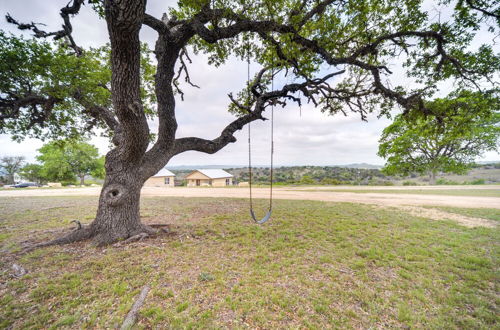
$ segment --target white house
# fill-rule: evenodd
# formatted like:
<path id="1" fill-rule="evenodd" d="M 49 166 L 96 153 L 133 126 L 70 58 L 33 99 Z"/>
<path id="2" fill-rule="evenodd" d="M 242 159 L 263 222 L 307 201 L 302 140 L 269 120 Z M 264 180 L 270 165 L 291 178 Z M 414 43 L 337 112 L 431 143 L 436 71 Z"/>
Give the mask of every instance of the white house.
<path id="1" fill-rule="evenodd" d="M 174 182 L 175 174 L 170 171 L 166 169 L 161 169 L 160 171 L 148 179 L 144 184 L 144 186 L 153 187 L 174 187 Z"/>
<path id="2" fill-rule="evenodd" d="M 187 186 L 215 186 L 213 187 L 232 186 L 233 175 L 221 169 L 197 169 L 186 176 Z"/>

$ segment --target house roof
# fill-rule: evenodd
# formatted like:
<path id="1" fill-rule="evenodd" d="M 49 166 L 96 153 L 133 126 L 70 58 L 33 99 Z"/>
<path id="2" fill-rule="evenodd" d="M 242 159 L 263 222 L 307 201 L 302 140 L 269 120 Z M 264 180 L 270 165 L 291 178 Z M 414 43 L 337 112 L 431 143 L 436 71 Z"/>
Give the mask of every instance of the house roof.
<path id="1" fill-rule="evenodd" d="M 234 177 L 231 174 L 221 169 L 199 169 L 195 170 L 210 178 L 211 179 L 225 178 Z"/>
<path id="2" fill-rule="evenodd" d="M 164 168 L 165 169 L 162 169 L 157 173 L 154 175 L 152 176 L 155 177 L 168 177 L 175 176 L 175 174 L 170 171 L 169 170 Z"/>

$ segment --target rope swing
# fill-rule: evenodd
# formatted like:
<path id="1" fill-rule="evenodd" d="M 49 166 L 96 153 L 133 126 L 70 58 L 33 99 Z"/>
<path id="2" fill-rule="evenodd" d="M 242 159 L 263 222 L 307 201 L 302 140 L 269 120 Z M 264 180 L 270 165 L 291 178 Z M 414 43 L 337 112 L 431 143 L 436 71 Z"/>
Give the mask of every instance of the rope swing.
<path id="1" fill-rule="evenodd" d="M 259 224 L 263 224 L 269 220 L 271 216 L 272 212 L 273 192 L 273 165 L 274 143 L 274 102 L 271 105 L 271 146 L 270 159 L 271 157 L 270 166 L 270 190 L 269 207 L 268 211 L 265 216 L 261 219 L 256 218 L 253 208 L 252 187 L 252 183 L 251 142 L 251 126 L 248 122 L 248 139 L 249 173 L 249 192 L 250 214 L 255 223 Z M 247 62 L 247 97 L 249 101 L 250 99 L 250 46 L 248 43 Z M 272 68 L 271 75 L 271 87 L 274 91 L 274 73 Z"/>

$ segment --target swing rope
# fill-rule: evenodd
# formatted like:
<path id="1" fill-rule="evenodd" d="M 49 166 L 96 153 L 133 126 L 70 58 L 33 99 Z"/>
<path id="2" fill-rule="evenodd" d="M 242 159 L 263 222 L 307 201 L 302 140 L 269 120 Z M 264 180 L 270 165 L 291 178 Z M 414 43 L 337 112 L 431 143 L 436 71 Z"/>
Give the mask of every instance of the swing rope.
<path id="1" fill-rule="evenodd" d="M 248 144 L 249 166 L 249 193 L 250 197 L 249 201 L 250 205 L 250 213 L 252 218 L 256 223 L 261 224 L 265 223 L 270 219 L 272 212 L 273 190 L 273 165 L 274 143 L 274 101 L 271 105 L 271 150 L 270 154 L 271 158 L 270 173 L 270 192 L 269 207 L 268 211 L 265 216 L 261 220 L 257 219 L 254 213 L 253 208 L 252 183 L 252 174 L 251 151 L 251 123 L 248 124 Z M 250 47 L 248 43 L 247 56 L 247 98 L 250 103 Z M 274 71 L 272 68 L 271 75 L 271 87 L 274 91 Z"/>
<path id="2" fill-rule="evenodd" d="M 250 210 L 253 210 L 252 199 L 252 175 L 251 154 L 251 123 L 252 122 L 248 123 L 248 151 L 249 173 L 249 190 L 250 200 L 249 198 L 250 206 Z M 250 82 L 250 58 L 249 51 L 247 48 L 247 99 L 250 105 L 250 90 L 249 86 Z"/>

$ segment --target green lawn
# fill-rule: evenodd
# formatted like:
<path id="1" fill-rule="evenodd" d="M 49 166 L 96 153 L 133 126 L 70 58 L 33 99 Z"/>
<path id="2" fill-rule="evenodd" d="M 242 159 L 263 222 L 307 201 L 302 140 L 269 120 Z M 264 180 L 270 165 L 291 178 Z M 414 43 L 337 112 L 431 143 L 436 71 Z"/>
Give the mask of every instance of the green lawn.
<path id="1" fill-rule="evenodd" d="M 385 189 L 337 189 L 334 188 L 330 189 L 316 189 L 313 188 L 309 189 L 299 190 L 302 191 L 321 191 L 340 192 L 363 193 L 376 193 L 399 194 L 411 194 L 434 195 L 464 196 L 491 197 L 500 197 L 500 189 L 432 189 L 410 189 L 406 190 L 392 189 L 389 188 Z"/>
<path id="2" fill-rule="evenodd" d="M 386 328 L 391 327 L 485 329 L 498 328 L 498 301 L 499 229 L 466 228 L 449 221 L 432 221 L 397 212 L 364 205 L 307 201 L 276 201 L 272 220 L 264 226 L 254 225 L 248 217 L 247 200 L 223 199 L 143 198 L 142 214 L 145 222 L 174 224 L 172 234 L 120 247 L 96 248 L 87 243 L 41 249 L 16 259 L 15 252 L 25 240 L 39 240 L 56 235 L 59 228 L 66 228 L 70 220 L 90 221 L 95 211 L 97 197 L 0 198 L 1 224 L 0 327 L 29 328 L 69 327 L 74 328 L 112 328 L 120 325 L 142 286 L 151 282 L 152 288 L 139 315 L 138 328 Z M 10 277 L 10 267 L 15 261 L 31 271 L 20 279 Z"/>

